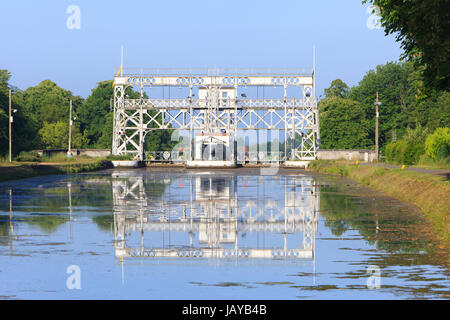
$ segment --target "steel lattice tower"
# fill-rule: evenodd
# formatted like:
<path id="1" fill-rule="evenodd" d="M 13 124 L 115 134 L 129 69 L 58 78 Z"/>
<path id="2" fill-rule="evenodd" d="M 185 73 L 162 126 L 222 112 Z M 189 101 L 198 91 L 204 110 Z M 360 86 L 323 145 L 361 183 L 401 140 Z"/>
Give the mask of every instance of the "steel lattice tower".
<path id="1" fill-rule="evenodd" d="M 145 137 L 150 131 L 157 130 L 177 129 L 191 132 L 183 161 L 194 161 L 195 153 L 192 139 L 195 132 L 200 132 L 204 135 L 225 132 L 235 141 L 239 132 L 246 130 L 280 130 L 284 132 L 284 141 L 294 141 L 279 160 L 315 160 L 320 139 L 317 101 L 314 88 L 314 69 L 296 69 L 208 69 L 204 70 L 192 69 L 186 70 L 143 69 L 139 70 L 125 70 L 114 78 L 114 123 L 112 149 L 112 155 L 133 154 L 135 160 L 144 160 L 144 147 Z M 282 87 L 284 93 L 282 99 L 264 98 L 251 99 L 235 96 L 222 99 L 217 94 L 225 88 L 234 88 L 236 93 L 239 87 Z M 142 91 L 146 88 L 162 87 L 188 87 L 190 94 L 186 99 L 145 99 Z M 142 95 L 137 99 L 130 99 L 125 94 L 125 88 L 138 86 Z M 240 150 L 236 150 L 236 143 L 230 143 L 229 152 L 234 161 L 239 157 Z M 287 92 L 288 87 L 298 88 L 301 98 L 289 98 Z M 208 92 L 204 97 L 194 97 L 192 89 L 200 87 Z M 259 152 L 257 161 L 263 161 L 267 156 Z"/>

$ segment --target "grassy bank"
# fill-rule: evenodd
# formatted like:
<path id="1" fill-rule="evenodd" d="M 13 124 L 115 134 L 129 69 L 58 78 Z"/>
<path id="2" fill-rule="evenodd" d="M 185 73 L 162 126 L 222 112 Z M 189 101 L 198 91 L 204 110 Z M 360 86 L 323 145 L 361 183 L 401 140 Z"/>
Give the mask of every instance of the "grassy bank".
<path id="1" fill-rule="evenodd" d="M 77 160 L 64 162 L 53 162 L 55 163 L 48 162 L 40 164 L 41 163 L 0 163 L 0 181 L 4 181 L 20 179 L 44 175 L 55 174 L 68 174 L 93 171 L 108 168 L 112 166 L 110 161 L 103 159 L 81 159 Z"/>
<path id="2" fill-rule="evenodd" d="M 450 246 L 450 186 L 449 181 L 445 181 L 443 177 L 406 170 L 398 169 L 389 169 L 381 167 L 362 165 L 358 165 L 354 162 L 344 161 L 329 161 L 319 160 L 311 163 L 310 168 L 314 171 L 322 173 L 333 174 L 347 177 L 363 185 L 397 199 L 409 203 L 416 205 L 423 213 L 434 229 L 438 238 L 444 242 L 447 246 Z"/>

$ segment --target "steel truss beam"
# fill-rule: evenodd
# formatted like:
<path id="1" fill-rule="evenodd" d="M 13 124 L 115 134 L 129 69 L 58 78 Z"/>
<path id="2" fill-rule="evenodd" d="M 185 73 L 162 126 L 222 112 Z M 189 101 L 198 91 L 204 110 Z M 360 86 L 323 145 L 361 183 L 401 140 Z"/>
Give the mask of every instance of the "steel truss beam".
<path id="1" fill-rule="evenodd" d="M 235 75 L 224 73 L 224 76 L 159 74 L 151 75 L 133 75 L 116 77 L 114 89 L 114 121 L 112 154 L 116 155 L 134 154 L 135 159 L 144 160 L 144 143 L 146 134 L 154 130 L 165 130 L 170 129 L 189 130 L 192 138 L 192 131 L 213 132 L 221 129 L 234 134 L 235 140 L 239 131 L 250 130 L 275 130 L 284 131 L 286 141 L 296 141 L 291 143 L 290 160 L 311 160 L 316 158 L 316 152 L 319 139 L 319 123 L 317 105 L 317 101 L 314 97 L 314 75 L 277 74 L 267 75 L 258 74 L 254 75 L 242 72 Z M 191 89 L 195 86 L 208 87 L 211 92 L 216 92 L 223 86 L 234 86 L 237 90 L 238 86 L 276 86 L 284 88 L 284 99 L 217 99 L 215 94 L 211 94 L 209 99 L 193 99 Z M 189 99 L 144 99 L 142 95 L 140 99 L 130 99 L 125 96 L 126 87 L 138 85 L 141 89 L 141 93 L 144 87 L 165 86 L 189 87 L 191 94 Z M 303 99 L 288 99 L 285 91 L 288 86 L 298 87 L 302 93 Z M 288 160 L 288 155 L 284 154 L 284 160 Z"/>

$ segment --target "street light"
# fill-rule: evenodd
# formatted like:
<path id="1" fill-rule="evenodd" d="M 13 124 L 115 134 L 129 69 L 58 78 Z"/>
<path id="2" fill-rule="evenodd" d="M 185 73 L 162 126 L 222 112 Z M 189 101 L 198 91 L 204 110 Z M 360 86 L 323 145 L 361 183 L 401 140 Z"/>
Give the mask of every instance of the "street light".
<path id="1" fill-rule="evenodd" d="M 69 139 L 68 148 L 67 157 L 71 157 L 72 156 L 71 151 L 71 130 L 73 123 L 74 120 L 76 120 L 76 117 L 72 117 L 72 100 L 70 100 L 69 117 Z"/>
<path id="2" fill-rule="evenodd" d="M 379 102 L 378 95 L 378 90 L 376 93 L 376 101 L 374 104 L 376 107 L 376 119 L 375 138 L 375 147 L 376 157 L 377 163 L 379 160 L 379 149 L 378 134 L 379 110 L 379 106 L 383 105 L 381 104 L 383 103 Z"/>
<path id="3" fill-rule="evenodd" d="M 12 109 L 12 91 L 13 90 L 9 89 L 9 162 L 12 162 L 12 128 L 13 118 L 12 113 L 15 113 L 19 110 L 15 109 Z"/>

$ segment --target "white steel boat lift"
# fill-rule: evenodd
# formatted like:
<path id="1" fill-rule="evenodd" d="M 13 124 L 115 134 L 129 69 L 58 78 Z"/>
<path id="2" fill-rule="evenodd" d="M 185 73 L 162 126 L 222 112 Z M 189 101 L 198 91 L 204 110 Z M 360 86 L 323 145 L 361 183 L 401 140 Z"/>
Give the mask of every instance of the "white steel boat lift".
<path id="1" fill-rule="evenodd" d="M 176 130 L 185 134 L 182 147 L 170 152 L 157 152 L 153 155 L 163 161 L 180 161 L 190 166 L 230 166 L 250 160 L 257 162 L 277 162 L 308 161 L 316 159 L 316 152 L 320 143 L 318 111 L 314 87 L 314 69 L 308 69 L 135 69 L 124 69 L 114 79 L 114 121 L 112 151 L 113 155 L 133 154 L 135 160 L 146 160 L 144 146 L 146 134 L 155 130 Z M 284 150 L 279 150 L 280 143 L 272 144 L 269 151 L 255 145 L 247 147 L 238 133 L 252 130 L 276 130 L 283 133 Z M 189 96 L 183 99 L 161 99 L 147 98 L 144 90 L 156 87 L 169 87 L 188 88 Z M 244 94 L 238 95 L 238 89 L 245 89 L 249 87 L 274 87 L 283 89 L 283 96 L 279 98 L 249 98 Z M 125 91 L 127 87 L 138 87 L 140 92 L 139 99 L 131 99 L 126 96 Z M 295 98 L 289 95 L 290 87 L 297 88 Z"/>

